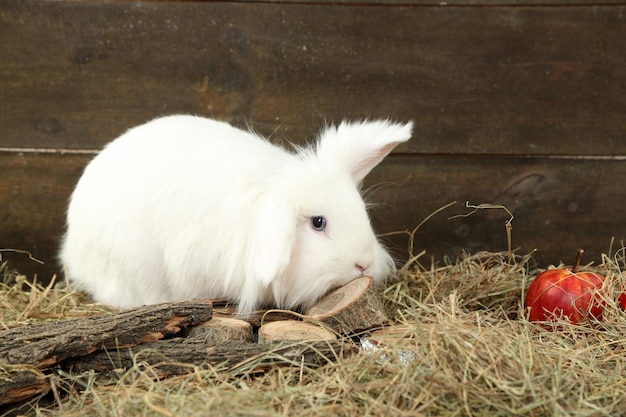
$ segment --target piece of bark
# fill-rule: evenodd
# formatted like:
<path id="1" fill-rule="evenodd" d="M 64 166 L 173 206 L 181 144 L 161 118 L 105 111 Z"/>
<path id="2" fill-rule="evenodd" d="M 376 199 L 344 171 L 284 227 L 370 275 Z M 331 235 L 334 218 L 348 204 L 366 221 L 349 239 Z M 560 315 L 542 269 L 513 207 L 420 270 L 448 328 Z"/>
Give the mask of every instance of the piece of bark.
<path id="1" fill-rule="evenodd" d="M 117 313 L 71 319 L 26 326 L 0 331 L 0 363 L 11 364 L 26 364 L 42 369 L 50 366 L 66 358 L 86 355 L 97 350 L 132 346 L 152 342 L 177 333 L 185 326 L 208 321 L 212 318 L 212 304 L 205 300 L 194 300 L 145 306 L 124 310 Z"/>
<path id="2" fill-rule="evenodd" d="M 384 311 L 383 305 L 373 284 L 373 278 L 367 276 L 358 278 L 339 288 L 324 297 L 307 311 L 306 315 L 317 321 L 321 322 L 340 334 L 352 334 L 382 326 L 389 321 Z"/>
<path id="3" fill-rule="evenodd" d="M 302 365 L 316 367 L 334 362 L 345 356 L 358 352 L 356 345 L 348 340 L 341 340 L 310 342 L 286 342 L 275 344 L 230 344 L 207 346 L 201 335 L 191 338 L 177 338 L 159 341 L 150 345 L 105 352 L 100 350 L 88 356 L 70 359 L 62 363 L 61 367 L 75 374 L 94 370 L 105 373 L 111 371 L 122 372 L 131 368 L 139 363 L 149 365 L 151 374 L 156 378 L 160 378 L 192 372 L 195 368 L 218 367 L 237 375 L 265 371 L 274 366 Z"/>
<path id="4" fill-rule="evenodd" d="M 253 333 L 251 324 L 246 321 L 227 317 L 214 317 L 209 321 L 198 325 L 191 328 L 189 337 L 203 337 L 204 341 L 207 345 L 226 344 L 233 342 L 251 343 L 253 339 Z"/>
<path id="5" fill-rule="evenodd" d="M 280 321 L 276 321 L 265 324 L 259 328 L 258 335 L 258 339 L 259 343 L 268 343 L 285 340 L 292 341 L 314 341 L 333 340 L 337 339 L 336 334 L 318 325 L 294 320 L 284 320 Z"/>
<path id="6" fill-rule="evenodd" d="M 13 404 L 27 399 L 40 394 L 44 394 L 48 392 L 50 386 L 46 377 L 42 372 L 35 368 L 31 368 L 18 366 L 13 369 L 5 369 L 0 376 L 0 405 Z"/>

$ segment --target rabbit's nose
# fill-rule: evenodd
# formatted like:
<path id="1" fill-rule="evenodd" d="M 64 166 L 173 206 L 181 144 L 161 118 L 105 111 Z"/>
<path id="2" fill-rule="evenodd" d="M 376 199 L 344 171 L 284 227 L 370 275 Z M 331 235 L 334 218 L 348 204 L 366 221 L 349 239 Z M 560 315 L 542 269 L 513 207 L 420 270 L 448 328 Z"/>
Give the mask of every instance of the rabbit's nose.
<path id="1" fill-rule="evenodd" d="M 362 275 L 369 267 L 369 265 L 362 263 L 356 263 L 355 266 L 361 273 Z"/>

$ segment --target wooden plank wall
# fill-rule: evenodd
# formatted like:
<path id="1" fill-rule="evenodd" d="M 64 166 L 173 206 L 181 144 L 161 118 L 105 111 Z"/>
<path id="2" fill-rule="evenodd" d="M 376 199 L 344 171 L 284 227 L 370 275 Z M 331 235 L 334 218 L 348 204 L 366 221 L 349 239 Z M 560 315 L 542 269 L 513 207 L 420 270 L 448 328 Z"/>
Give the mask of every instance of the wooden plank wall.
<path id="1" fill-rule="evenodd" d="M 504 210 L 485 210 L 466 218 L 449 218 L 466 211 L 464 202 L 502 204 L 513 212 L 513 244 L 524 254 L 535 248 L 538 265 L 570 260 L 578 247 L 587 249 L 587 261 L 596 260 L 625 238 L 626 206 L 626 6 L 624 2 L 492 1 L 341 1 L 107 2 L 3 0 L 0 7 L 0 248 L 24 249 L 46 262 L 42 267 L 19 254 L 1 253 L 16 268 L 44 279 L 59 271 L 55 256 L 62 231 L 66 201 L 85 164 L 101 146 L 135 124 L 169 113 L 191 113 L 220 118 L 241 126 L 249 125 L 280 143 L 310 139 L 323 124 L 347 118 L 380 117 L 416 121 L 414 140 L 403 146 L 367 179 L 374 225 L 379 232 L 411 230 L 433 212 L 454 200 L 458 204 L 433 216 L 415 233 L 415 253 L 423 249 L 439 263 L 464 251 L 506 250 Z M 399 232 L 386 238 L 399 258 L 406 257 L 407 235 Z"/>

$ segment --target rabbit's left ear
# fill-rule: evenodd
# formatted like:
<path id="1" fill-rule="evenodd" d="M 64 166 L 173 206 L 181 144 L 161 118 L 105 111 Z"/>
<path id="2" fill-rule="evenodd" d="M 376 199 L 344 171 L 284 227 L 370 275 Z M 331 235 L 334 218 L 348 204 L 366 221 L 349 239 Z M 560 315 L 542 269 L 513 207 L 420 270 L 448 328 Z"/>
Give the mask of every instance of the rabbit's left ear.
<path id="1" fill-rule="evenodd" d="M 316 153 L 319 160 L 326 164 L 330 164 L 338 168 L 348 169 L 354 181 L 358 183 L 398 145 L 409 140 L 412 132 L 413 123 L 399 124 L 385 120 L 348 123 L 343 121 L 338 127 L 330 127 L 321 133 L 317 144 Z"/>
<path id="2" fill-rule="evenodd" d="M 246 273 L 255 276 L 255 281 L 263 288 L 267 288 L 274 280 L 285 272 L 290 262 L 293 248 L 295 242 L 297 222 L 295 205 L 283 195 L 276 195 L 269 193 L 253 215 L 255 220 L 251 227 L 247 244 L 247 258 Z"/>

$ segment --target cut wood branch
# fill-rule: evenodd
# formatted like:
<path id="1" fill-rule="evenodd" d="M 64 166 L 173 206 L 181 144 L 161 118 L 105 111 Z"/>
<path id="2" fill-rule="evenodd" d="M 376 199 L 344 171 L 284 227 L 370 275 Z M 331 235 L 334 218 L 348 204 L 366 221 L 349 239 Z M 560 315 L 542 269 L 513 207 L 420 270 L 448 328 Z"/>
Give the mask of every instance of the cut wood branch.
<path id="1" fill-rule="evenodd" d="M 114 313 L 26 326 L 0 331 L 0 364 L 26 364 L 42 369 L 67 358 L 86 355 L 98 350 L 134 346 L 155 341 L 177 333 L 185 326 L 208 321 L 212 318 L 212 304 L 204 300 L 195 300 L 138 307 Z"/>
<path id="2" fill-rule="evenodd" d="M 46 376 L 39 370 L 35 368 L 22 366 L 6 366 L 0 372 L 0 405 L 13 404 L 27 399 L 37 395 L 47 393 L 50 387 Z"/>
<path id="3" fill-rule="evenodd" d="M 96 352 L 88 356 L 68 360 L 60 365 L 75 374 L 95 370 L 101 372 L 113 371 L 118 372 L 127 370 L 144 363 L 157 378 L 161 378 L 188 373 L 197 368 L 215 367 L 224 369 L 237 374 L 254 373 L 268 370 L 273 366 L 287 366 L 291 365 L 316 367 L 335 362 L 342 357 L 358 352 L 358 348 L 350 341 L 286 342 L 273 345 L 263 344 L 227 344 L 211 346 L 205 345 L 202 335 L 190 338 L 177 338 L 158 341 L 148 346 Z"/>
<path id="4" fill-rule="evenodd" d="M 294 320 L 285 320 L 281 321 L 276 321 L 265 324 L 259 328 L 258 335 L 259 343 L 267 343 L 279 341 L 312 341 L 333 340 L 337 339 L 336 334 L 318 325 Z"/>
<path id="5" fill-rule="evenodd" d="M 339 334 L 352 334 L 382 326 L 389 321 L 385 313 L 380 297 L 376 291 L 371 277 L 362 277 L 354 280 L 330 293 L 307 311 L 306 315 L 317 321 L 320 321 Z"/>

